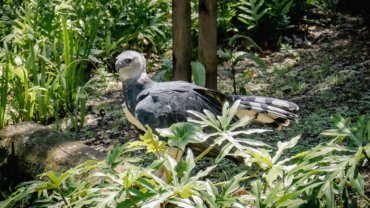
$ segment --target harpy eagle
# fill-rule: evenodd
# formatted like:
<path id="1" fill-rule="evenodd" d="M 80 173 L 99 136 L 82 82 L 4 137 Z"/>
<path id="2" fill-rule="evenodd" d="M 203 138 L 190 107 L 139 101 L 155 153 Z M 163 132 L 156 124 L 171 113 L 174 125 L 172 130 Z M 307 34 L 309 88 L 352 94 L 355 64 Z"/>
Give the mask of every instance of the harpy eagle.
<path id="1" fill-rule="evenodd" d="M 216 115 L 221 115 L 224 101 L 232 103 L 237 100 L 241 100 L 236 116 L 240 118 L 247 115 L 253 118 L 255 122 L 263 123 L 278 126 L 287 126 L 289 121 L 297 118 L 296 112 L 300 109 L 295 103 L 274 98 L 255 96 L 227 95 L 217 91 L 198 86 L 194 84 L 182 81 L 157 82 L 150 79 L 146 71 L 146 61 L 143 55 L 135 51 L 125 51 L 117 56 L 115 66 L 123 85 L 125 97 L 124 109 L 127 120 L 140 129 L 145 131 L 144 125 L 149 125 L 152 129 L 159 128 L 165 128 L 170 126 L 175 123 L 186 121 L 190 115 L 187 111 L 191 110 L 201 112 L 206 109 Z"/>

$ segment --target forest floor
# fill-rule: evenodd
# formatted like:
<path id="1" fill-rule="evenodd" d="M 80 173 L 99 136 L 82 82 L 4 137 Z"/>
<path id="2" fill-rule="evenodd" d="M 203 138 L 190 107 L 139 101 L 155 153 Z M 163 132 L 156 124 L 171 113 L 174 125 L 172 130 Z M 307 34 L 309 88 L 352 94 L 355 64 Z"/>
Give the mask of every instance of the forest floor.
<path id="1" fill-rule="evenodd" d="M 294 35 L 283 38 L 287 43 L 279 52 L 267 52 L 262 55 L 262 59 L 269 65 L 268 70 L 263 72 L 250 61 L 244 61 L 238 64 L 236 81 L 238 88 L 245 88 L 247 94 L 267 96 L 291 100 L 300 106 L 299 120 L 283 131 L 271 133 L 260 138 L 274 146 L 277 141 L 285 141 L 297 135 L 302 135 L 299 144 L 288 154 L 293 154 L 311 148 L 323 141 L 327 141 L 331 138 L 319 134 L 324 130 L 330 129 L 334 127 L 331 117 L 336 112 L 346 118 L 351 118 L 353 122 L 361 115 L 370 113 L 370 33 L 360 18 L 343 15 L 338 15 L 333 18 L 326 18 L 305 26 L 307 33 L 303 35 Z M 129 141 L 138 138 L 138 133 L 132 126 L 127 124 L 121 106 L 123 101 L 122 96 L 121 85 L 118 81 L 108 77 L 102 93 L 98 94 L 89 100 L 89 110 L 86 127 L 76 134 L 78 138 L 99 151 L 107 152 L 116 144 Z M 219 90 L 226 93 L 232 93 L 232 81 L 229 76 L 227 64 L 219 67 Z M 238 166 L 229 167 L 218 170 L 217 175 L 220 180 L 241 171 Z M 366 194 L 370 197 L 370 170 L 364 170 L 366 185 Z"/>

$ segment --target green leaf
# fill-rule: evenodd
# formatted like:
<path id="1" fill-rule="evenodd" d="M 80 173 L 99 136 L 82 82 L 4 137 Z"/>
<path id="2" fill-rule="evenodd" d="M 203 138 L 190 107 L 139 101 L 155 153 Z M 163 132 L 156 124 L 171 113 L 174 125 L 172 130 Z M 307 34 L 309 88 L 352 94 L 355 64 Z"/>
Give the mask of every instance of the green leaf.
<path id="1" fill-rule="evenodd" d="M 234 66 L 236 63 L 245 59 L 249 59 L 256 63 L 259 67 L 261 67 L 263 71 L 266 71 L 268 66 L 267 65 L 261 58 L 254 54 L 245 52 L 241 52 L 241 54 L 236 57 L 234 63 L 233 62 Z"/>
<path id="2" fill-rule="evenodd" d="M 206 83 L 206 73 L 204 65 L 198 61 L 191 63 L 192 73 L 192 78 L 194 82 L 196 85 L 204 87 Z"/>
<path id="3" fill-rule="evenodd" d="M 226 155 L 229 154 L 229 153 L 232 149 L 234 147 L 232 143 L 227 143 L 229 144 L 224 145 L 220 151 L 220 153 L 217 157 L 215 161 L 215 163 L 219 163 L 222 159 L 223 160 Z"/>
<path id="4" fill-rule="evenodd" d="M 356 146 L 360 146 L 362 145 L 362 141 L 354 135 L 350 126 L 351 124 L 349 119 L 345 119 L 338 114 L 336 114 L 332 116 L 332 119 L 337 128 L 338 129 L 328 131 L 324 131 L 323 134 L 324 135 L 344 136 L 350 137 L 349 138 L 350 143 Z"/>
<path id="5" fill-rule="evenodd" d="M 192 123 L 186 122 L 179 122 L 181 123 L 176 123 L 172 125 L 168 128 L 162 129 L 156 129 L 159 134 L 163 137 L 167 137 L 169 146 L 173 147 L 177 147 L 184 151 L 187 144 L 192 143 L 197 143 L 204 142 L 204 138 L 206 138 L 206 134 L 203 134 L 202 130 L 199 126 Z"/>
<path id="6" fill-rule="evenodd" d="M 272 148 L 271 146 L 267 144 L 262 141 L 260 141 L 252 139 L 240 138 L 235 139 L 240 143 L 242 144 L 244 143 L 250 146 L 259 147 L 267 147 Z M 272 130 L 266 130 L 260 129 L 262 130 L 256 129 L 250 129 L 250 130 L 235 132 L 232 133 L 232 135 L 235 134 L 244 134 L 248 135 L 252 133 L 261 133 L 270 131 Z"/>
<path id="7" fill-rule="evenodd" d="M 108 154 L 106 158 L 106 163 L 114 168 L 115 167 L 115 163 L 118 158 L 121 154 L 122 150 L 122 146 L 117 145 L 119 146 L 114 147 Z"/>
<path id="8" fill-rule="evenodd" d="M 61 174 L 57 174 L 53 171 L 49 171 L 45 173 L 40 175 L 40 177 L 48 177 L 52 183 L 45 183 L 46 186 L 45 189 L 54 189 L 59 187 L 65 180 L 65 179 L 71 175 L 69 172 L 65 172 Z"/>
<path id="9" fill-rule="evenodd" d="M 232 58 L 231 56 L 231 52 L 228 50 L 224 50 L 220 49 L 217 51 L 217 55 L 222 59 L 228 60 Z"/>
<path id="10" fill-rule="evenodd" d="M 159 140 L 159 138 L 153 133 L 152 129 L 148 126 L 146 126 L 147 131 L 146 132 L 144 135 L 140 136 L 141 141 L 137 141 L 131 142 L 128 144 L 128 148 L 130 148 L 138 146 L 142 146 L 146 147 L 147 151 L 147 153 L 154 153 L 158 156 L 166 152 L 167 147 L 167 143 L 164 141 Z"/>
<path id="11" fill-rule="evenodd" d="M 272 160 L 272 163 L 275 164 L 280 157 L 284 150 L 294 147 L 298 142 L 298 141 L 300 138 L 300 136 L 297 136 L 293 138 L 290 141 L 286 142 L 281 142 L 279 141 L 277 145 L 278 147 L 277 153 L 276 151 L 274 158 L 273 156 Z"/>
<path id="12" fill-rule="evenodd" d="M 245 174 L 245 172 L 242 172 L 232 177 L 224 186 L 224 188 L 221 194 L 222 196 L 226 196 L 231 194 L 236 190 L 239 188 L 239 184 L 240 180 Z"/>
<path id="13" fill-rule="evenodd" d="M 222 116 L 217 119 L 219 120 L 221 125 L 224 130 L 228 130 L 231 126 L 230 124 L 234 118 L 235 116 L 241 101 L 242 100 L 236 100 L 229 109 L 229 103 L 227 102 L 224 103 L 222 111 Z"/>
<path id="14" fill-rule="evenodd" d="M 265 180 L 266 180 L 268 184 L 272 184 L 278 176 L 282 177 L 283 176 L 283 172 L 280 166 L 276 165 L 273 165 L 268 171 L 266 177 L 265 175 Z"/>
<path id="15" fill-rule="evenodd" d="M 302 199 L 286 199 L 282 201 L 275 205 L 277 207 L 293 207 L 291 208 L 296 207 L 300 207 L 306 203 L 307 203 L 307 201 Z"/>
<path id="16" fill-rule="evenodd" d="M 366 154 L 366 157 L 369 158 L 370 158 L 370 144 L 367 144 L 364 148 L 363 146 L 364 154 Z M 369 160 L 368 162 L 370 162 Z"/>
<path id="17" fill-rule="evenodd" d="M 325 187 L 326 185 L 326 188 L 324 188 L 325 192 L 326 204 L 325 204 L 327 208 L 331 208 L 334 207 L 335 203 L 333 187 L 332 181 L 327 181 L 323 186 Z"/>
<path id="18" fill-rule="evenodd" d="M 189 149 L 188 149 L 186 157 L 184 163 L 185 161 L 186 167 L 186 168 L 183 175 L 184 175 L 182 179 L 182 180 L 186 180 L 190 178 L 191 172 L 195 166 L 194 156 L 191 150 Z"/>
<path id="19" fill-rule="evenodd" d="M 281 196 L 284 191 L 285 187 L 284 189 L 283 182 L 282 181 L 278 182 L 277 183 L 277 184 L 273 186 L 271 192 L 270 190 L 263 202 L 263 204 L 267 206 L 268 207 L 272 207 L 272 203 L 278 200 L 278 196 Z M 282 193 L 279 193 L 280 192 Z"/>
<path id="20" fill-rule="evenodd" d="M 144 208 L 159 208 L 162 203 L 169 198 L 175 194 L 174 191 L 169 191 L 164 193 L 158 194 L 150 198 L 151 199 L 144 203 L 143 203 L 141 207 Z"/>
<path id="21" fill-rule="evenodd" d="M 262 182 L 259 180 L 255 181 L 252 182 L 252 187 L 251 192 L 252 190 L 252 195 L 255 197 L 254 202 L 254 207 L 258 208 L 262 207 L 262 200 L 261 196 L 262 190 Z"/>

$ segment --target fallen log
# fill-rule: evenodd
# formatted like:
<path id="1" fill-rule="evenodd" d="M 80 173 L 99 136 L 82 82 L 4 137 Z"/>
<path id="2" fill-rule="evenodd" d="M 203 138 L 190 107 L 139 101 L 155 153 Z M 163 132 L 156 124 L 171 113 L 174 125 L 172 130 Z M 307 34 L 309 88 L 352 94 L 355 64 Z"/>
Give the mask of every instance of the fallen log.
<path id="1" fill-rule="evenodd" d="M 27 179 L 36 179 L 39 174 L 52 170 L 53 171 L 62 171 L 68 169 L 91 159 L 98 160 L 105 160 L 106 154 L 93 149 L 79 141 L 74 140 L 71 136 L 54 130 L 45 126 L 30 122 L 25 122 L 6 127 L 0 131 L 0 167 L 1 175 L 3 174 L 11 178 L 12 181 L 18 182 Z"/>

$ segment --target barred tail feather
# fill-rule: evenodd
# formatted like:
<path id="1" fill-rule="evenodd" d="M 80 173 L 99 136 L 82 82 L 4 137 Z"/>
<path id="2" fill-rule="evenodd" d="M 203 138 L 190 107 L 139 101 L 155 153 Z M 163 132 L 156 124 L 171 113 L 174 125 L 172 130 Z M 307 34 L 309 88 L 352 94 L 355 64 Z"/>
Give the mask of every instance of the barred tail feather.
<path id="1" fill-rule="evenodd" d="M 257 122 L 261 123 L 274 124 L 278 126 L 285 126 L 289 125 L 289 120 L 296 120 L 298 116 L 294 113 L 299 110 L 299 107 L 294 103 L 288 101 L 272 98 L 256 96 L 241 96 L 237 95 L 232 96 L 234 100 L 242 100 L 238 110 L 237 115 L 240 118 L 246 116 L 246 115 L 252 117 Z"/>
<path id="2" fill-rule="evenodd" d="M 284 100 L 274 98 L 258 96 L 250 96 L 232 95 L 233 99 L 236 100 L 240 99 L 242 101 L 248 101 L 258 103 L 265 104 L 280 108 L 290 111 L 292 111 L 294 112 L 299 110 L 299 107 L 295 103 Z"/>

